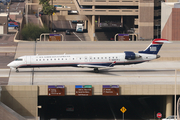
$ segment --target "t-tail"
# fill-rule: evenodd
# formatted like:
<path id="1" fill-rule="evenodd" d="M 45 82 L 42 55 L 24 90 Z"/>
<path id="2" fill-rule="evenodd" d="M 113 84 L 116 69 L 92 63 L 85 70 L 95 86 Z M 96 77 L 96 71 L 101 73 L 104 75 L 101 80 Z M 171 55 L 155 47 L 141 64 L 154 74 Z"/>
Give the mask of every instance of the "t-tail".
<path id="1" fill-rule="evenodd" d="M 164 42 L 165 43 L 172 43 L 166 39 L 162 39 L 158 38 L 159 39 L 154 39 L 150 45 L 143 51 L 139 51 L 139 53 L 150 54 L 158 54 L 158 53 L 161 48 Z"/>

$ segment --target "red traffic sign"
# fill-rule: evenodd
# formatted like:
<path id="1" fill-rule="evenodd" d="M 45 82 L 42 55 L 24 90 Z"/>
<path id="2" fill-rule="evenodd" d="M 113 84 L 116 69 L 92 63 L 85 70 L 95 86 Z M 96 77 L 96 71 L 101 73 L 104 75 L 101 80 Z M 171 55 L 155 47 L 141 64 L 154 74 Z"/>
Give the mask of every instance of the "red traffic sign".
<path id="1" fill-rule="evenodd" d="M 157 114 L 157 118 L 161 118 L 162 116 L 162 115 L 159 111 Z"/>

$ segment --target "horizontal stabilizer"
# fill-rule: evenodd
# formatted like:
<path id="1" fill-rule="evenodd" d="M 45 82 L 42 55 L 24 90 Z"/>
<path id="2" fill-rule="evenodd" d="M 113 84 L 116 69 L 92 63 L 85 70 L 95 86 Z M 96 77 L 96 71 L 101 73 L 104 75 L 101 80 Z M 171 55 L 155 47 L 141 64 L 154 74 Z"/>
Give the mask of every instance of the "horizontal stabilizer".
<path id="1" fill-rule="evenodd" d="M 160 40 L 162 41 L 157 41 L 155 42 L 162 43 L 173 43 L 170 41 L 166 41 Z"/>

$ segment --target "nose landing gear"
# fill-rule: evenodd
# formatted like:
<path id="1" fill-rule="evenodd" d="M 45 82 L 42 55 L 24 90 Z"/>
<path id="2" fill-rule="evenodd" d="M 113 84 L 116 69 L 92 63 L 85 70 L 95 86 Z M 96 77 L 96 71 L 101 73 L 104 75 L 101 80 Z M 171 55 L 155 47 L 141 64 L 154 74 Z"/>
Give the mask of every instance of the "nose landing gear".
<path id="1" fill-rule="evenodd" d="M 94 72 L 97 73 L 99 72 L 98 68 L 94 68 Z"/>
<path id="2" fill-rule="evenodd" d="M 18 68 L 16 68 L 16 72 L 19 72 Z"/>

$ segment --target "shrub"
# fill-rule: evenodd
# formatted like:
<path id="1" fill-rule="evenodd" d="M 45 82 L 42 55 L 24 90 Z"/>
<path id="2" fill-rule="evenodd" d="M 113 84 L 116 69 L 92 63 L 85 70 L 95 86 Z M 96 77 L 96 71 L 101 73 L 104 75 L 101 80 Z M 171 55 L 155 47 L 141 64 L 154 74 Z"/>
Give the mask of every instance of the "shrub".
<path id="1" fill-rule="evenodd" d="M 50 33 L 49 28 L 45 27 L 41 27 L 37 25 L 32 24 L 29 24 L 25 25 L 21 32 L 23 37 L 23 39 L 31 41 L 35 41 L 38 37 L 39 38 L 42 33 L 49 33 L 49 31 Z"/>

